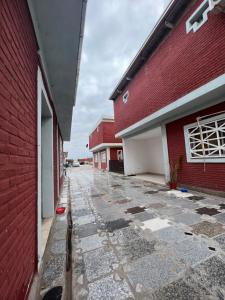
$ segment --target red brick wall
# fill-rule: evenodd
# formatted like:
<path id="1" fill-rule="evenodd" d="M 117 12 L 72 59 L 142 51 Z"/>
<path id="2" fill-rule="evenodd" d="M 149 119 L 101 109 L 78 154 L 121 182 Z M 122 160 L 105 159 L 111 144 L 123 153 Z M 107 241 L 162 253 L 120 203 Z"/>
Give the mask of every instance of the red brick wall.
<path id="1" fill-rule="evenodd" d="M 179 183 L 184 184 L 216 190 L 225 191 L 225 163 L 206 163 L 204 172 L 204 163 L 187 163 L 186 158 L 186 154 L 184 136 L 183 126 L 196 122 L 196 117 L 207 115 L 216 112 L 225 111 L 225 103 L 223 103 L 210 108 L 183 118 L 179 120 L 173 122 L 167 125 L 167 132 L 168 146 L 169 158 L 171 162 L 174 161 L 181 155 L 183 156 L 183 160 L 182 169 L 179 175 Z"/>
<path id="2" fill-rule="evenodd" d="M 110 148 L 110 160 L 118 160 L 117 155 L 117 150 L 121 150 L 124 148 L 121 147 L 119 148 Z"/>
<path id="3" fill-rule="evenodd" d="M 89 137 L 89 149 L 90 149 L 102 143 L 120 143 L 122 142 L 121 139 L 116 139 L 115 136 L 115 123 L 113 122 L 103 122 L 99 124 L 98 129 L 96 128 Z"/>
<path id="4" fill-rule="evenodd" d="M 207 22 L 195 33 L 186 34 L 185 25 L 186 21 L 196 7 L 202 3 L 202 0 L 198 0 L 195 6 L 190 8 L 183 16 L 177 25 L 160 45 L 152 56 L 148 60 L 114 103 L 114 111 L 116 126 L 116 133 L 122 130 L 176 100 L 195 89 L 222 74 L 225 73 L 225 61 L 224 57 L 225 47 L 225 16 L 223 13 L 219 14 L 210 14 Z M 130 97 L 125 105 L 122 100 L 122 95 L 128 88 Z"/>
<path id="5" fill-rule="evenodd" d="M 0 266 L 1 281 L 0 290 L 1 299 L 13 300 L 16 299 L 23 299 L 27 291 L 28 285 L 36 269 L 37 261 L 37 184 L 37 134 L 36 130 L 37 118 L 37 98 L 36 94 L 37 88 L 36 84 L 37 78 L 37 66 L 38 62 L 37 51 L 38 50 L 32 25 L 27 5 L 27 1 L 23 0 L 15 0 L 13 1 L 1 1 L 1 10 L 0 14 L 1 26 L 0 59 L 0 169 Z"/>
<path id="6" fill-rule="evenodd" d="M 28 288 L 37 266 L 37 126 L 37 70 L 39 61 L 37 53 L 38 48 L 26 0 L 5 1 L 1 2 L 0 18 L 1 22 L 0 51 L 0 166 L 0 269 L 1 278 L 0 298 L 9 300 L 24 299 L 28 292 Z M 57 199 L 57 144 L 56 131 L 57 121 L 54 114 L 54 142 L 54 190 L 55 202 Z"/>

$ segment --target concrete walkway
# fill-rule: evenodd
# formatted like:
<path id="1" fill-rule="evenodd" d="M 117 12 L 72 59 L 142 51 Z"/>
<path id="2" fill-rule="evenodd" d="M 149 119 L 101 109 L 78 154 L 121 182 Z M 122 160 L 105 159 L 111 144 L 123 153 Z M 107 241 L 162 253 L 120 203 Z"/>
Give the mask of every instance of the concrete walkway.
<path id="1" fill-rule="evenodd" d="M 70 192 L 72 203 L 73 234 L 72 239 L 73 245 L 72 285 L 73 299 L 105 300 L 114 299 L 155 299 L 159 300 L 168 299 L 174 300 L 209 299 L 225 299 L 225 199 L 195 192 L 190 194 L 170 194 L 164 187 L 154 185 L 148 182 L 137 180 L 133 177 L 128 177 L 97 171 L 89 167 L 83 167 L 73 168 L 70 173 Z"/>

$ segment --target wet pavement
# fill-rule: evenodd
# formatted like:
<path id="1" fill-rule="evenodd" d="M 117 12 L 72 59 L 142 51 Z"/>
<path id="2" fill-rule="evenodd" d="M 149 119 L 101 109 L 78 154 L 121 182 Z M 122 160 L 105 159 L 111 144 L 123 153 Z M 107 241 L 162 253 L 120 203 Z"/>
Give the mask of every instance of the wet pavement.
<path id="1" fill-rule="evenodd" d="M 225 199 L 197 192 L 179 193 L 172 193 L 165 188 L 130 177 L 94 170 L 90 167 L 72 168 L 69 174 L 73 226 L 72 245 L 72 292 L 74 300 L 86 299 L 90 300 L 155 299 L 160 300 L 189 299 L 225 299 Z M 58 244 L 53 250 L 57 255 L 58 251 L 62 251 L 63 245 Z"/>

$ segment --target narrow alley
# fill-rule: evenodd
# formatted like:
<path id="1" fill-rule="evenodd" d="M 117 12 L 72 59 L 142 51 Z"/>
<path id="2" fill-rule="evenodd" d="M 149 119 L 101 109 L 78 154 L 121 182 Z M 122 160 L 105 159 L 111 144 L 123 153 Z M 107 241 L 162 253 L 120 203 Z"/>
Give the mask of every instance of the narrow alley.
<path id="1" fill-rule="evenodd" d="M 83 166 L 79 168 L 72 168 L 69 173 L 71 202 L 73 226 L 72 245 L 72 287 L 73 299 L 103 300 L 108 299 L 183 299 L 223 299 L 225 288 L 225 221 L 225 199 L 196 192 L 172 194 L 165 187 L 153 185 L 149 182 L 138 180 L 133 177 L 127 177 L 110 173 L 98 171 L 88 166 Z"/>

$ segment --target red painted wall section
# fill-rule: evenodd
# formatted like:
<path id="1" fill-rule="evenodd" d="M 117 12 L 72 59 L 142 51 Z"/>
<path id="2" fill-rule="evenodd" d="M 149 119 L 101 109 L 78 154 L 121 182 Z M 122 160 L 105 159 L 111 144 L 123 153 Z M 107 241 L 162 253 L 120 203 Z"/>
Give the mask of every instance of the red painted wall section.
<path id="1" fill-rule="evenodd" d="M 202 0 L 198 0 L 195 5 L 186 11 L 176 26 L 159 46 L 153 54 L 130 82 L 121 95 L 114 103 L 114 110 L 116 129 L 116 133 L 122 130 L 185 95 L 195 89 L 215 78 L 225 73 L 225 61 L 224 57 L 225 47 L 225 17 L 223 13 L 217 14 L 209 14 L 209 20 L 195 33 L 186 34 L 185 25 L 186 21 L 193 12 L 202 2 Z M 126 104 L 123 103 L 122 96 L 126 90 L 129 90 L 129 97 Z"/>
<path id="2" fill-rule="evenodd" d="M 206 115 L 217 112 L 224 111 L 225 109 L 225 103 L 223 102 L 222 104 L 214 106 L 209 109 L 196 113 L 173 122 L 167 125 L 167 134 L 168 146 L 169 158 L 171 162 L 174 161 L 181 155 L 183 156 L 183 160 L 182 169 L 179 173 L 179 182 L 183 184 L 215 190 L 225 191 L 225 163 L 206 163 L 204 172 L 204 163 L 187 163 L 186 158 L 186 154 L 184 136 L 183 126 L 196 122 L 197 117 Z M 194 177 L 193 174 L 198 174 Z"/>
<path id="3" fill-rule="evenodd" d="M 105 143 L 122 143 L 122 140 L 120 139 L 115 138 L 115 123 L 113 122 L 106 122 L 104 121 L 99 124 L 97 128 L 93 131 L 89 137 L 89 149 L 90 149 L 100 144 Z"/>
<path id="4" fill-rule="evenodd" d="M 1 277 L 0 294 L 1 300 L 24 299 L 26 293 L 30 282 L 36 269 L 37 259 L 37 238 L 36 234 L 37 226 L 37 135 L 36 127 L 37 121 L 37 67 L 38 61 L 37 52 L 38 48 L 36 42 L 27 4 L 25 0 L 16 0 L 14 1 L 1 1 L 1 9 L 0 13 L 1 27 L 0 58 L 0 168 L 0 270 Z"/>
<path id="5" fill-rule="evenodd" d="M 121 147 L 119 148 L 110 148 L 110 160 L 118 160 L 117 155 L 117 150 L 121 150 L 124 148 Z"/>

